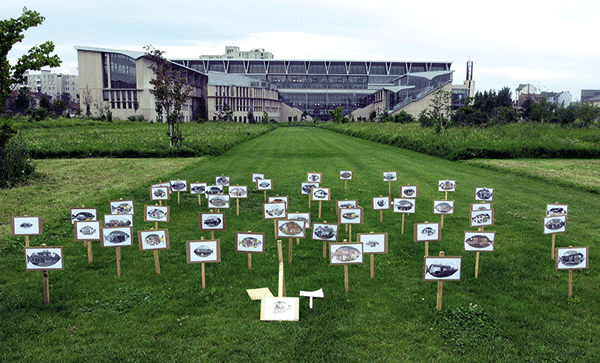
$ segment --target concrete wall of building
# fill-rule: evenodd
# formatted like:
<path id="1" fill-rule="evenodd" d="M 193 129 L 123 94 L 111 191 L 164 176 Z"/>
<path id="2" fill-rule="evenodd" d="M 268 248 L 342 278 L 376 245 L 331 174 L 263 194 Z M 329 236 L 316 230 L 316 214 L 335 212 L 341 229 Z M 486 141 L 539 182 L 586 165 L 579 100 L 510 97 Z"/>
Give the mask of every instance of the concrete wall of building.
<path id="1" fill-rule="evenodd" d="M 451 83 L 448 83 L 443 86 L 435 90 L 424 97 L 409 104 L 393 113 L 394 114 L 404 111 L 410 114 L 416 118 L 418 118 L 421 112 L 426 109 L 429 109 L 435 94 L 440 88 L 443 91 L 452 92 L 452 87 L 453 87 Z"/>

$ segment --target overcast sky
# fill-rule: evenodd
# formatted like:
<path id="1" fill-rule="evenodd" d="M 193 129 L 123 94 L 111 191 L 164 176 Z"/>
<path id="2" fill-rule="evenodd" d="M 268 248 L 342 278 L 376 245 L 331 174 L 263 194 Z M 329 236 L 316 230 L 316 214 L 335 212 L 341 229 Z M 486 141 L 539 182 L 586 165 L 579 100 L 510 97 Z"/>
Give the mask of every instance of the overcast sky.
<path id="1" fill-rule="evenodd" d="M 578 101 L 582 89 L 600 89 L 600 2 L 596 0 L 507 0 L 495 2 L 468 0 L 391 1 L 385 0 L 272 0 L 211 0 L 149 0 L 143 1 L 84 0 L 28 1 L 0 0 L 0 19 L 16 18 L 22 14 L 23 7 L 40 12 L 46 19 L 41 25 L 26 31 L 24 41 L 15 45 L 9 55 L 11 63 L 34 46 L 49 40 L 55 44 L 57 53 L 63 62 L 57 73 L 77 74 L 77 56 L 74 46 L 87 46 L 139 51 L 149 44 L 167 52 L 167 58 L 195 58 L 203 54 L 223 54 L 225 45 L 238 46 L 243 50 L 262 48 L 274 54 L 276 59 L 383 60 L 452 61 L 454 84 L 462 84 L 465 78 L 466 63 L 470 58 L 474 63 L 474 79 L 478 91 L 509 87 L 513 93 L 520 83 L 530 83 L 542 91 L 568 91 Z"/>

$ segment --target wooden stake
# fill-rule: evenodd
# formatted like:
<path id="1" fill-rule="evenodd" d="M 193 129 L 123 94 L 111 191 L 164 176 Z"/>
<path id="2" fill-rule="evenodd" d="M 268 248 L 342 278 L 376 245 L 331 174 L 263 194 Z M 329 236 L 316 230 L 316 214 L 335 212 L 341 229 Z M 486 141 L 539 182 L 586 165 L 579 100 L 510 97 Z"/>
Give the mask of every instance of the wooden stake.
<path id="1" fill-rule="evenodd" d="M 29 235 L 25 235 L 25 247 L 29 247 Z"/>
<path id="2" fill-rule="evenodd" d="M 90 241 L 86 241 L 87 246 L 88 262 L 91 263 L 93 262 L 92 246 L 92 242 Z"/>
<path id="3" fill-rule="evenodd" d="M 370 268 L 371 278 L 374 278 L 374 254 L 370 254 Z"/>
<path id="4" fill-rule="evenodd" d="M 204 289 L 206 286 L 206 280 L 205 267 L 205 263 L 203 262 L 201 263 L 202 281 L 202 288 Z"/>
<path id="5" fill-rule="evenodd" d="M 352 231 L 352 224 L 347 225 L 349 226 L 349 238 L 348 242 L 351 243 Z"/>
<path id="6" fill-rule="evenodd" d="M 158 250 L 154 249 L 156 250 L 153 250 L 154 255 L 155 269 L 157 274 L 159 274 L 161 273 L 160 268 L 158 253 Z"/>
<path id="7" fill-rule="evenodd" d="M 392 189 L 391 191 L 392 187 L 392 183 L 390 180 L 389 185 L 389 194 L 391 198 L 392 195 Z"/>
<path id="8" fill-rule="evenodd" d="M 308 208 L 310 211 L 311 207 L 311 196 L 309 193 L 308 198 Z"/>
<path id="9" fill-rule="evenodd" d="M 198 204 L 201 205 L 201 194 L 198 194 Z"/>
<path id="10" fill-rule="evenodd" d="M 402 213 L 402 224 L 401 233 L 404 234 L 404 230 L 405 218 L 405 213 Z"/>
<path id="11" fill-rule="evenodd" d="M 347 191 L 347 180 L 344 180 L 345 184 L 345 186 L 344 190 Z M 312 297 L 311 299 L 311 304 L 312 302 Z"/>
<path id="12" fill-rule="evenodd" d="M 349 293 L 349 277 L 348 268 L 348 264 L 344 264 L 344 280 L 345 292 L 348 293 Z"/>
<path id="13" fill-rule="evenodd" d="M 383 210 L 380 210 L 380 222 L 383 222 Z"/>
<path id="14" fill-rule="evenodd" d="M 265 189 L 264 192 L 264 202 L 267 202 L 267 193 Z"/>
<path id="15" fill-rule="evenodd" d="M 436 308 L 438 312 L 442 310 L 442 306 L 443 288 L 443 280 L 439 280 L 441 281 L 438 281 L 437 295 L 437 299 Z M 443 257 L 445 255 L 444 251 L 441 251 L 439 255 L 441 257 Z"/>
<path id="16" fill-rule="evenodd" d="M 49 304 L 50 303 L 49 294 L 49 275 L 47 270 L 44 270 L 42 271 L 43 275 L 43 286 L 44 300 L 45 304 Z"/>
<path id="17" fill-rule="evenodd" d="M 215 233 L 214 230 L 211 230 L 211 239 L 215 239 L 214 234 Z"/>
<path id="18" fill-rule="evenodd" d="M 276 239 L 278 235 L 277 230 L 277 219 L 272 220 L 274 221 L 274 236 Z"/>
<path id="19" fill-rule="evenodd" d="M 300 243 L 300 238 L 299 237 L 295 240 L 297 240 L 297 245 L 301 244 Z"/>
<path id="20" fill-rule="evenodd" d="M 118 277 L 122 276 L 121 275 L 121 268 L 120 264 L 121 260 L 121 246 L 117 246 L 116 249 L 116 255 L 117 273 Z"/>
<path id="21" fill-rule="evenodd" d="M 318 218 L 321 218 L 322 205 L 322 201 L 320 199 L 319 202 L 319 209 Z"/>
<path id="22" fill-rule="evenodd" d="M 429 255 L 429 242 L 427 239 L 425 242 L 425 257 L 428 257 Z"/>
<path id="23" fill-rule="evenodd" d="M 475 269 L 475 278 L 478 278 L 479 263 L 480 257 L 480 251 L 476 251 Z"/>
<path id="24" fill-rule="evenodd" d="M 554 232 L 552 235 L 552 249 L 551 254 L 552 260 L 555 260 L 555 247 L 556 235 Z"/>
<path id="25" fill-rule="evenodd" d="M 278 251 L 279 263 L 279 269 L 278 290 L 278 297 L 286 297 L 285 284 L 284 266 L 283 259 L 282 242 L 281 240 L 277 240 Z"/>
<path id="26" fill-rule="evenodd" d="M 568 272 L 569 272 L 568 279 L 568 298 L 571 299 L 572 299 L 573 295 L 573 269 L 569 269 Z"/>
<path id="27" fill-rule="evenodd" d="M 327 241 L 323 241 L 323 258 L 327 258 Z"/>
<path id="28" fill-rule="evenodd" d="M 177 201 L 179 205 L 180 203 L 180 193 L 178 190 L 177 195 Z"/>
<path id="29" fill-rule="evenodd" d="M 441 216 L 440 229 L 443 228 L 444 222 L 444 215 L 442 214 Z"/>
<path id="30" fill-rule="evenodd" d="M 235 214 L 239 216 L 239 198 L 236 198 L 237 214 Z"/>
<path id="31" fill-rule="evenodd" d="M 252 269 L 252 254 L 250 253 L 248 253 L 248 268 L 249 270 Z"/>
<path id="32" fill-rule="evenodd" d="M 288 258 L 288 263 L 291 264 L 292 264 L 293 245 L 292 240 L 293 242 L 293 238 L 289 238 Z"/>

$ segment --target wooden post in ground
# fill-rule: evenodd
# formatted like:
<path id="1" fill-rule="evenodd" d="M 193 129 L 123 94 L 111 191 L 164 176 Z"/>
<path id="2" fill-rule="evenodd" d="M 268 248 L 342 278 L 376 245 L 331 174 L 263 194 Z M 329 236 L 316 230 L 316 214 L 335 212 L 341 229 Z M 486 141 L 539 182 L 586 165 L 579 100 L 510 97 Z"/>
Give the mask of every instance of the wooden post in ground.
<path id="1" fill-rule="evenodd" d="M 374 278 L 374 254 L 370 254 L 370 274 L 371 278 Z"/>
<path id="2" fill-rule="evenodd" d="M 121 275 L 121 268 L 120 264 L 121 260 L 121 246 L 117 246 L 116 249 L 116 255 L 117 273 L 118 277 L 122 276 Z"/>
<path id="3" fill-rule="evenodd" d="M 479 263 L 480 257 L 480 251 L 476 251 L 475 269 L 475 278 L 478 278 Z"/>
<path id="4" fill-rule="evenodd" d="M 92 241 L 86 241 L 87 249 L 88 258 L 88 262 L 91 263 L 93 262 L 92 243 Z"/>
<path id="5" fill-rule="evenodd" d="M 349 293 L 349 279 L 348 264 L 344 264 L 344 280 L 345 292 L 348 293 Z"/>
<path id="6" fill-rule="evenodd" d="M 436 308 L 438 312 L 442 310 L 442 306 L 443 288 L 443 280 L 439 280 L 438 282 L 437 293 L 437 299 Z M 439 255 L 441 257 L 443 257 L 445 255 L 444 251 L 441 251 Z"/>
<path id="7" fill-rule="evenodd" d="M 288 263 L 291 264 L 292 264 L 293 245 L 293 238 L 289 238 L 288 258 Z"/>
<path id="8" fill-rule="evenodd" d="M 160 268 L 158 253 L 158 250 L 154 249 L 153 252 L 154 256 L 155 268 L 157 274 L 159 274 L 161 273 Z"/>
<path id="9" fill-rule="evenodd" d="M 552 235 L 552 249 L 551 254 L 552 260 L 555 260 L 555 247 L 556 235 L 554 232 Z"/>

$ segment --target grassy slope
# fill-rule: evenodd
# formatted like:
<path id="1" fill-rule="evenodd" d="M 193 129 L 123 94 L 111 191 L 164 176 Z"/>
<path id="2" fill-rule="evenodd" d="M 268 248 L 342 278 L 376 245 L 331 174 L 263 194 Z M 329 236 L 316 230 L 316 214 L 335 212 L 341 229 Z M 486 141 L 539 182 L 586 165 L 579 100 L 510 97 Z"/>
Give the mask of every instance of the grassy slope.
<path id="1" fill-rule="evenodd" d="M 162 275 L 155 275 L 152 254 L 134 247 L 123 249 L 122 278 L 116 277 L 114 251 L 95 246 L 94 264 L 88 264 L 82 242 L 74 242 L 67 210 L 60 210 L 60 217 L 46 223 L 43 237 L 32 237 L 32 241 L 64 245 L 66 270 L 50 272 L 51 305 L 43 305 L 41 274 L 23 271 L 22 251 L 11 237 L 0 260 L 1 354 L 6 361 L 43 357 L 48 361 L 115 360 L 152 361 L 382 361 L 598 361 L 599 318 L 597 288 L 600 282 L 594 262 L 600 257 L 593 243 L 599 236 L 595 221 L 589 217 L 598 208 L 598 195 L 502 172 L 488 171 L 462 163 L 451 162 L 318 129 L 280 129 L 232 149 L 223 156 L 201 160 L 165 178 L 212 182 L 217 175 L 230 175 L 234 184 L 250 185 L 250 173 L 259 172 L 274 180 L 275 189 L 267 195 L 289 195 L 291 211 L 307 211 L 307 197 L 300 195 L 300 185 L 310 170 L 323 173 L 323 186 L 331 188 L 333 199 L 357 199 L 365 211 L 364 225 L 353 227 L 353 233 L 388 232 L 389 254 L 375 256 L 376 279 L 369 279 L 369 264 L 350 266 L 350 294 L 343 292 L 343 267 L 330 265 L 322 257 L 322 242 L 305 239 L 294 247 L 294 264 L 285 266 L 288 296 L 297 296 L 299 291 L 323 288 L 326 298 L 317 300 L 311 312 L 306 299 L 301 300 L 300 322 L 258 322 L 259 302 L 249 300 L 245 288 L 268 287 L 277 292 L 277 255 L 272 222 L 262 220 L 262 193 L 254 192 L 240 203 L 240 217 L 227 210 L 227 231 L 214 233 L 221 241 L 222 263 L 207 265 L 207 289 L 200 288 L 200 266 L 185 264 L 185 240 L 211 237 L 209 233 L 198 231 L 198 212 L 206 211 L 206 202 L 199 207 L 194 197 L 186 194 L 180 206 L 171 200 L 170 250 L 160 252 Z M 448 195 L 456 204 L 456 214 L 445 218 L 441 241 L 430 243 L 430 254 L 463 255 L 463 280 L 444 284 L 444 314 L 435 313 L 436 283 L 423 282 L 423 245 L 413 242 L 412 223 L 440 220 L 432 214 L 432 200 L 444 198 L 437 190 L 438 179 L 456 179 L 458 191 Z M 567 301 L 567 272 L 556 272 L 550 256 L 551 237 L 542 234 L 542 219 L 546 203 L 568 203 L 571 210 L 566 233 L 557 235 L 557 246 L 590 246 L 590 270 L 575 271 L 575 299 Z M 475 254 L 462 251 L 462 238 L 468 227 L 468 212 L 476 187 L 495 187 L 495 226 L 497 245 L 496 252 L 481 254 L 480 279 L 473 279 Z M 371 197 L 388 194 L 388 183 L 382 182 L 382 171 L 397 170 L 400 182 L 393 184 L 395 197 L 399 185 L 418 184 L 417 214 L 406 217 L 406 234 L 400 234 L 401 215 L 385 211 L 383 224 L 379 222 L 379 213 L 371 211 Z M 267 253 L 253 257 L 253 269 L 248 271 L 246 255 L 236 253 L 232 242 L 236 232 L 249 230 L 267 233 Z M 469 303 L 477 304 L 486 316 L 465 338 L 457 334 L 441 338 L 439 330 L 461 324 L 448 313 L 457 308 L 467 308 Z M 138 211 L 149 202 L 147 186 L 109 191 L 101 202 L 92 197 L 86 206 L 97 204 L 101 215 L 108 212 L 108 200 L 134 198 Z M 340 169 L 355 171 L 347 192 L 338 178 Z M 334 201 L 323 204 L 323 220 L 335 221 Z M 136 214 L 136 230 L 152 227 Z M 317 222 L 318 204 L 312 203 L 312 219 Z"/>

